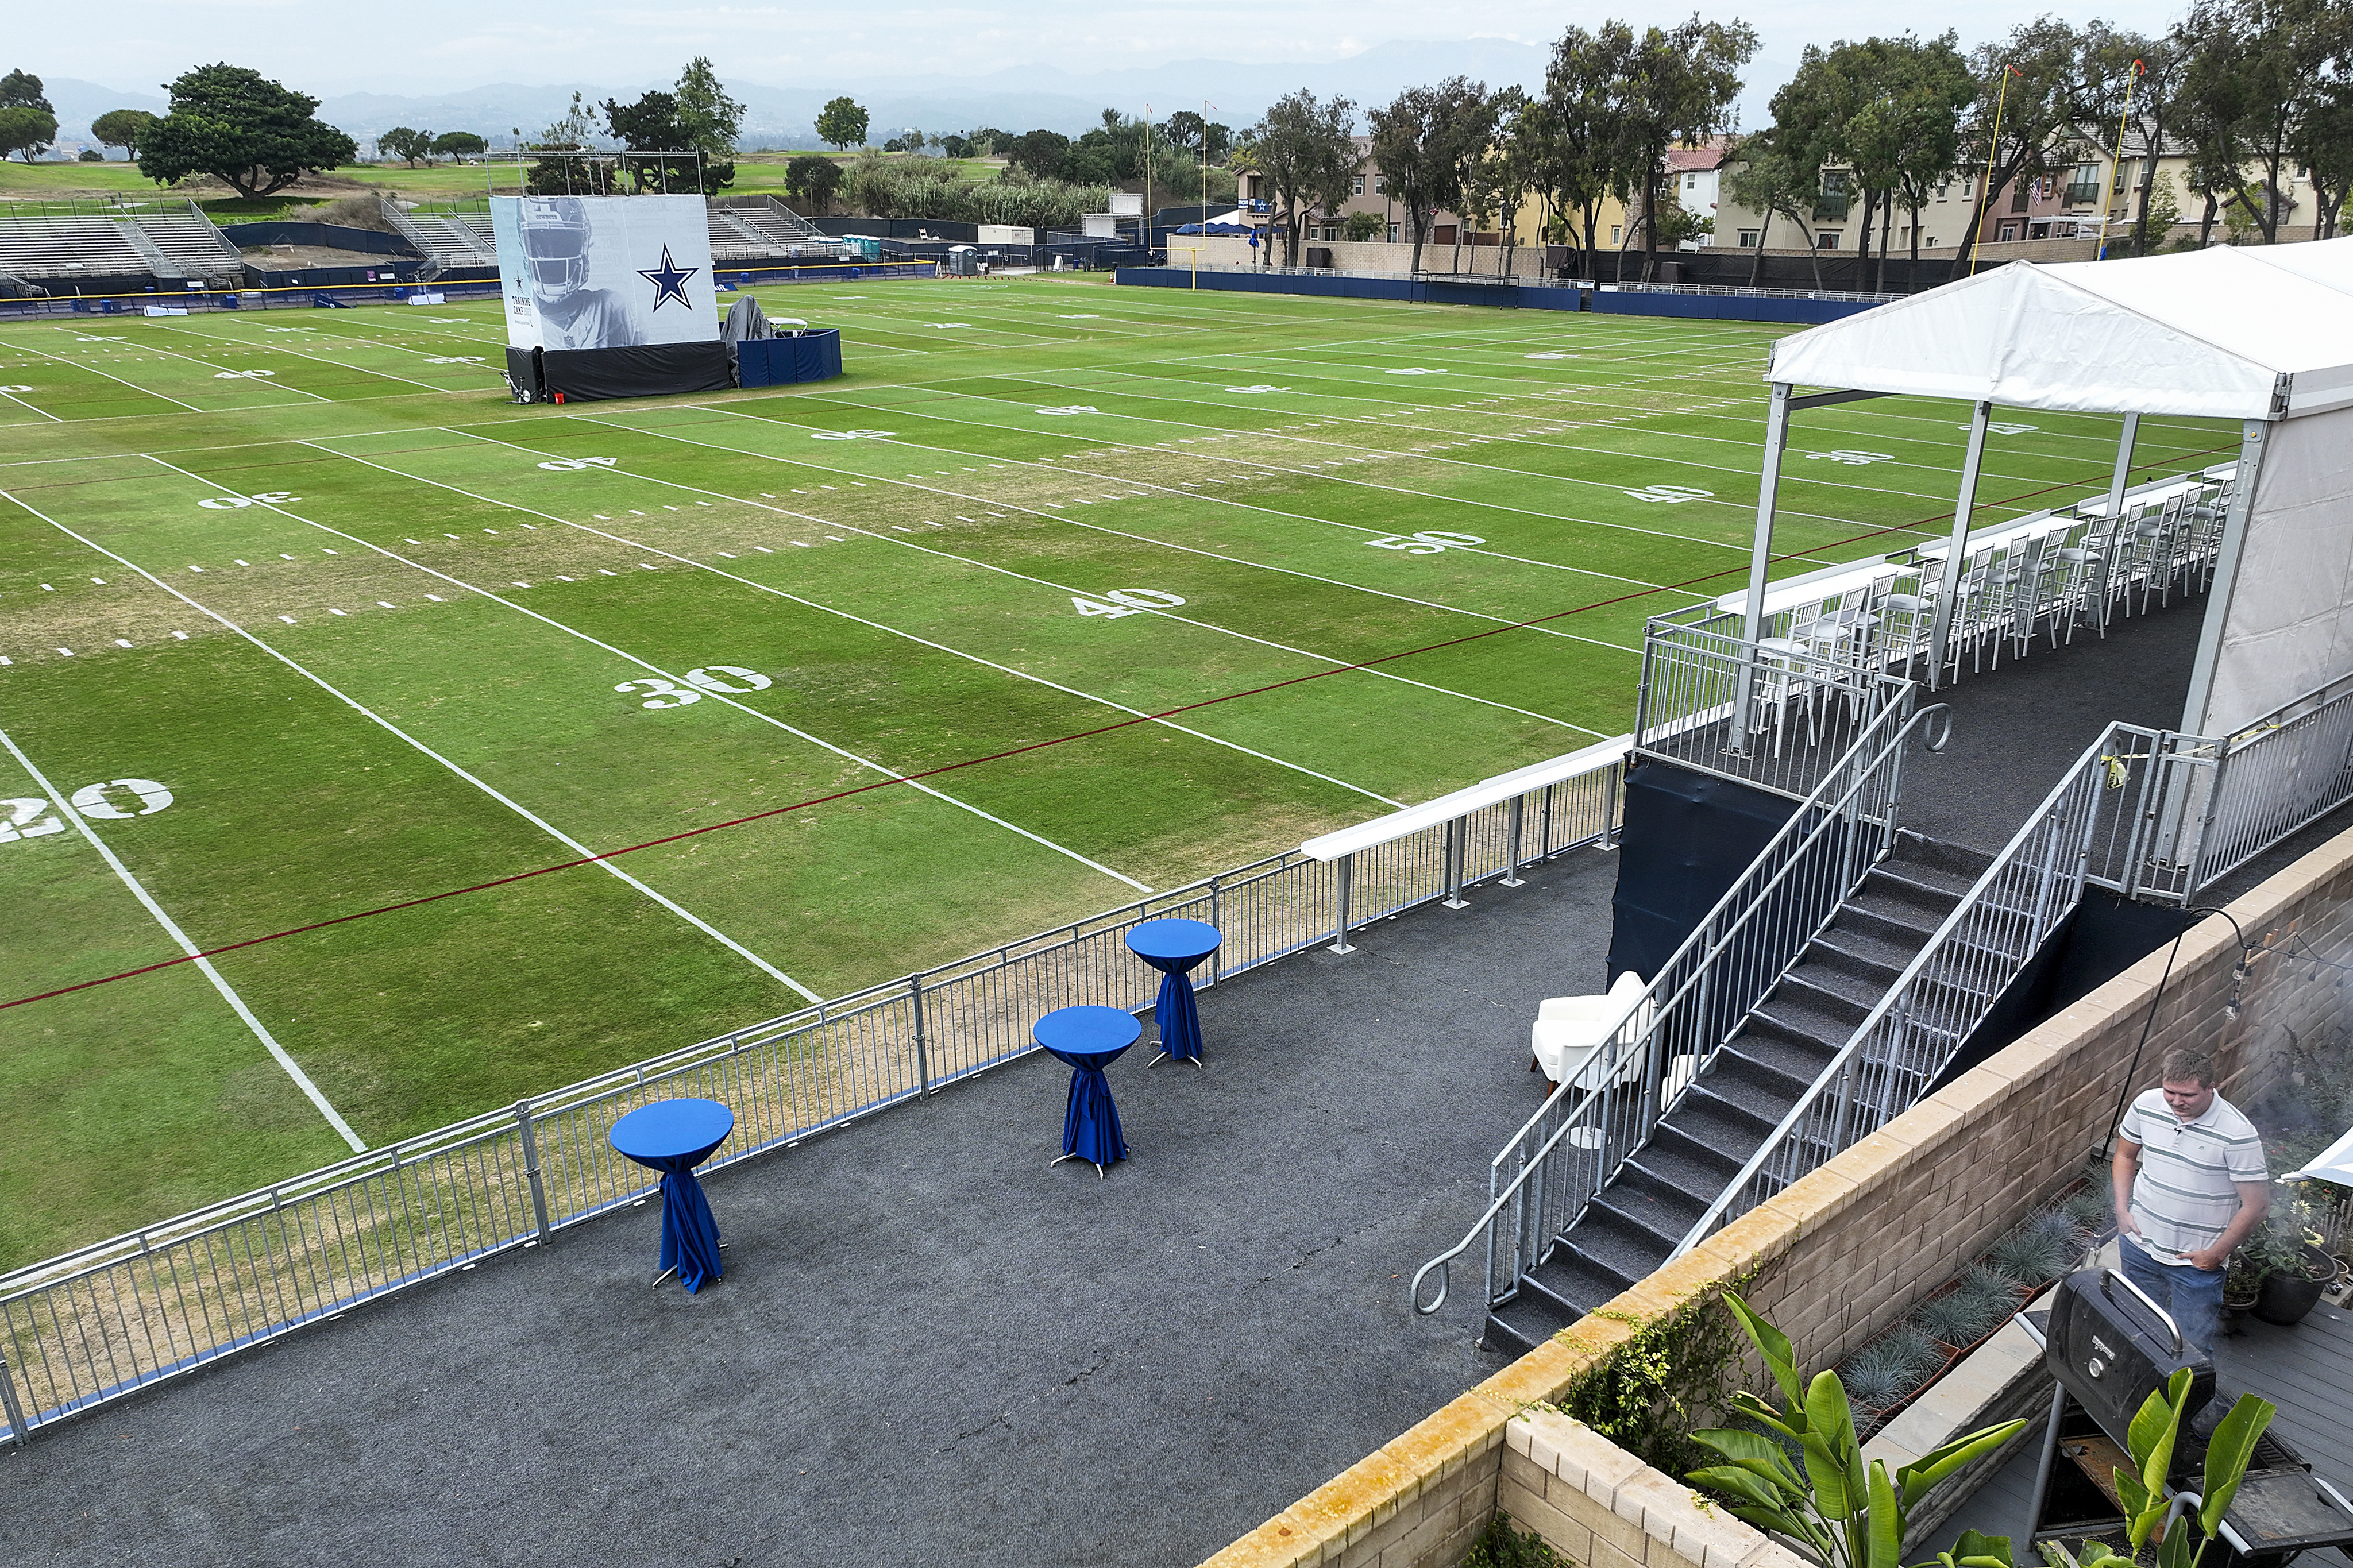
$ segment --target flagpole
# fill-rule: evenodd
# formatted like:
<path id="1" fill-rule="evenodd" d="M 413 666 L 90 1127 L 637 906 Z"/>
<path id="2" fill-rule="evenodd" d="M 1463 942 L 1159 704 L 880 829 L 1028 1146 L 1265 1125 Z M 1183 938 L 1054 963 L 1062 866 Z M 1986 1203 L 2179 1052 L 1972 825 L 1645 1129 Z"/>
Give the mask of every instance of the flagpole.
<path id="1" fill-rule="evenodd" d="M 2123 174 L 2121 155 L 2133 98 L 2138 77 L 2144 70 L 2142 60 L 2136 58 L 2128 80 L 2124 110 L 2120 116 L 2114 163 L 2113 180 L 2121 188 L 2123 182 Z M 2105 259 L 2110 204 L 2104 198 L 2098 247 L 2095 252 L 2095 259 Z M 2151 149 L 2151 157 L 2157 156 L 2157 149 Z"/>
<path id="2" fill-rule="evenodd" d="M 1981 188 L 1978 222 L 1970 241 L 1971 263 L 1968 275 L 1973 277 L 1978 267 L 1985 224 L 1989 216 L 1995 193 L 1992 188 L 1992 176 L 1999 146 L 1999 136 L 2006 101 L 2007 82 L 2015 69 L 2005 61 L 1998 100 L 1997 117 L 1989 141 L 1988 164 Z"/>

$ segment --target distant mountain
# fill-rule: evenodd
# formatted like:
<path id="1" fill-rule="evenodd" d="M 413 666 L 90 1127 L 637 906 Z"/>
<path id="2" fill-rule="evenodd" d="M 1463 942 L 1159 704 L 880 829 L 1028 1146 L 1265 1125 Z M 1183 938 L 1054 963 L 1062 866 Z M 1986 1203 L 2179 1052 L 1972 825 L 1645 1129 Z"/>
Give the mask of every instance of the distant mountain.
<path id="1" fill-rule="evenodd" d="M 729 89 L 746 104 L 745 146 L 815 146 L 814 121 L 824 101 L 846 92 L 869 109 L 876 143 L 912 125 L 934 133 L 991 126 L 1016 132 L 1041 127 L 1074 135 L 1098 123 L 1103 107 L 1135 115 L 1151 104 L 1155 118 L 1209 100 L 1213 118 L 1240 128 L 1256 120 L 1274 99 L 1298 88 L 1349 98 L 1361 108 L 1388 100 L 1403 88 L 1459 73 L 1498 86 L 1540 84 L 1547 50 L 1541 46 L 1488 38 L 1450 41 L 1390 41 L 1335 63 L 1268 65 L 1203 59 L 1142 68 L 1075 73 L 1045 68 L 1008 68 L 972 77 L 941 75 L 832 80 L 798 88 L 731 80 Z M 364 142 L 398 124 L 434 131 L 466 130 L 501 141 L 518 128 L 529 137 L 565 113 L 575 89 L 593 102 L 629 100 L 666 80 L 633 84 L 497 84 L 435 93 L 346 92 L 324 97 L 320 115 Z M 53 79 L 47 85 L 66 137 L 86 134 L 89 119 L 114 108 L 165 109 L 161 94 L 119 91 L 84 81 Z"/>
<path id="2" fill-rule="evenodd" d="M 49 100 L 59 120 L 59 139 L 77 142 L 89 139 L 90 121 L 115 109 L 133 109 L 161 114 L 169 107 L 166 97 L 160 92 L 127 92 L 76 79 L 45 77 L 44 95 Z"/>

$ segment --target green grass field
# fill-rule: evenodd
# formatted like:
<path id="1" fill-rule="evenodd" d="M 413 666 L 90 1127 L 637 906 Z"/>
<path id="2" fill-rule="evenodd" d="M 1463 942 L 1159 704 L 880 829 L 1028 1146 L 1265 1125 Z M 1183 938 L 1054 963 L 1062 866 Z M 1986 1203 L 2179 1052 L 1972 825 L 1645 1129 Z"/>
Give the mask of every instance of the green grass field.
<path id="1" fill-rule="evenodd" d="M 292 935 L 0 1011 L 0 1264 L 19 1264 L 343 1155 L 332 1115 L 370 1146 L 1194 878 L 1628 728 L 1644 617 L 1737 585 L 1751 530 L 1768 327 L 1156 290 L 1039 279 L 805 286 L 768 292 L 768 309 L 844 329 L 846 376 L 809 388 L 550 409 L 504 401 L 495 305 L 37 321 L 0 328 L 0 1003 L 277 933 L 768 811 L 813 804 L 622 857 Z M 1958 405 L 1883 399 L 1802 416 L 1787 465 L 1780 538 L 1795 570 L 1944 530 L 1962 441 Z M 1995 437 L 1979 521 L 1997 521 L 2105 484 L 2116 422 L 2036 414 Z M 2232 432 L 2150 419 L 2138 451 L 2151 475 L 2226 457 Z"/>

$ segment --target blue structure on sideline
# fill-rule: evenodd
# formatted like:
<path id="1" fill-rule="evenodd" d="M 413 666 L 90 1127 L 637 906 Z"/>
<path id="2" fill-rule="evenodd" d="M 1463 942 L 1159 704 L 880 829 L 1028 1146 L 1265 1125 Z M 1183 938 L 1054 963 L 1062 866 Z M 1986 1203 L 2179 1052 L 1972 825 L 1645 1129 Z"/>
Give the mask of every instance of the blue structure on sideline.
<path id="1" fill-rule="evenodd" d="M 839 329 L 818 329 L 797 336 L 747 340 L 733 345 L 739 387 L 788 384 L 830 379 L 843 373 Z"/>
<path id="2" fill-rule="evenodd" d="M 1873 308 L 1877 301 L 1732 294 L 1689 294 L 1477 281 L 1451 279 L 1429 279 L 1240 271 L 1194 271 L 1185 267 L 1118 268 L 1113 279 L 1119 285 L 1388 300 L 1403 301 L 1811 325 L 1840 320 Z"/>

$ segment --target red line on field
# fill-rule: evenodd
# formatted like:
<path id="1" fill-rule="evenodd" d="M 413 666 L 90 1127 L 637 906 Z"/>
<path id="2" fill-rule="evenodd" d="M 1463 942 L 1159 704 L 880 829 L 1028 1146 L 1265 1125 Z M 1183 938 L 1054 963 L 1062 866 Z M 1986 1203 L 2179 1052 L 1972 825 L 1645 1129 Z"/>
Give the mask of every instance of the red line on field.
<path id="1" fill-rule="evenodd" d="M 1437 642 L 1115 721 L 1107 724 L 828 794 L 737 818 L 713 823 L 604 853 L 568 859 L 480 883 L 360 910 L 0 1003 L 2 1011 L 301 934 L 505 886 L 851 797 L 1084 740 L 1228 702 L 1462 645 L 1654 595 L 1687 589 L 1746 570 L 1743 565 L 1589 603 L 1534 619 L 1491 627 Z M 1894 533 L 1914 531 L 1951 515 L 1944 512 L 1905 524 L 1889 525 L 1810 550 L 1784 552 L 1772 559 L 1787 561 Z M 2060 483 L 2018 493 L 1989 505 L 2004 506 L 2076 485 Z M 2217 446 L 2209 455 L 2230 449 Z"/>

